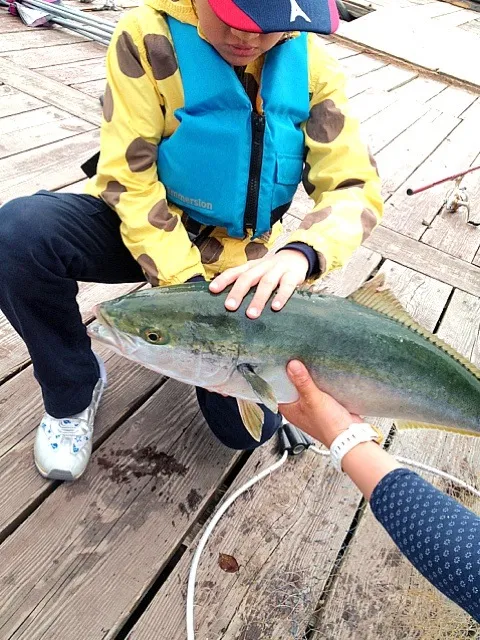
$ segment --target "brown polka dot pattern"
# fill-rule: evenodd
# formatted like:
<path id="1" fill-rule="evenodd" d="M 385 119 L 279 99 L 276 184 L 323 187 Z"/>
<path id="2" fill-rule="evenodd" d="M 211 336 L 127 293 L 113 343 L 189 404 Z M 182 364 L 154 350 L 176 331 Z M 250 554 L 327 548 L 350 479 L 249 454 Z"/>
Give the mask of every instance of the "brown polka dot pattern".
<path id="1" fill-rule="evenodd" d="M 129 33 L 123 31 L 120 35 L 116 43 L 116 51 L 119 68 L 123 74 L 130 78 L 139 78 L 146 74 L 140 62 L 140 55 L 138 49 Z"/>
<path id="2" fill-rule="evenodd" d="M 206 241 L 201 244 L 199 248 L 200 249 L 201 259 L 203 264 L 212 264 L 218 261 L 223 251 L 223 246 L 216 238 L 208 237 Z"/>
<path id="3" fill-rule="evenodd" d="M 359 179 L 351 178 L 353 179 L 348 179 L 342 182 L 335 187 L 335 190 L 340 190 L 349 188 L 354 187 L 363 188 L 365 185 L 365 181 Z"/>
<path id="4" fill-rule="evenodd" d="M 176 226 L 178 221 L 178 217 L 171 214 L 168 208 L 166 200 L 162 200 L 155 205 L 148 214 L 148 220 L 150 224 L 156 228 L 169 232 L 173 230 Z"/>
<path id="5" fill-rule="evenodd" d="M 311 169 L 311 166 L 307 163 L 305 163 L 302 178 L 303 185 L 305 190 L 308 195 L 312 195 L 315 190 L 315 185 L 312 184 L 309 180 L 308 176 Z"/>
<path id="6" fill-rule="evenodd" d="M 362 243 L 370 236 L 373 229 L 377 226 L 378 222 L 376 215 L 369 209 L 363 209 L 361 216 L 361 221 L 363 229 Z"/>
<path id="7" fill-rule="evenodd" d="M 105 92 L 103 98 L 103 115 L 106 122 L 111 122 L 113 115 L 114 109 L 114 105 L 112 92 L 110 87 L 108 83 L 106 85 Z"/>
<path id="8" fill-rule="evenodd" d="M 163 80 L 173 75 L 178 70 L 178 63 L 172 45 L 166 36 L 158 34 L 149 34 L 144 37 L 144 45 L 146 50 L 148 62 L 151 66 L 155 80 Z"/>
<path id="9" fill-rule="evenodd" d="M 137 259 L 137 261 L 140 265 L 145 274 L 148 281 L 152 286 L 159 286 L 159 282 L 158 273 L 155 263 L 151 257 L 146 254 L 141 254 Z"/>
<path id="10" fill-rule="evenodd" d="M 328 99 L 318 104 L 311 109 L 309 118 L 306 127 L 306 131 L 309 137 L 320 143 L 330 143 L 338 137 L 344 128 L 345 121 L 345 117 L 332 100 Z"/>
<path id="11" fill-rule="evenodd" d="M 301 223 L 300 228 L 305 230 L 309 229 L 312 225 L 325 220 L 330 215 L 332 211 L 332 207 L 329 206 L 325 208 L 311 213 L 306 216 Z"/>
<path id="12" fill-rule="evenodd" d="M 151 168 L 156 161 L 157 157 L 157 146 L 141 138 L 136 138 L 128 147 L 126 151 L 126 160 L 131 171 L 134 172 L 140 172 Z"/>
<path id="13" fill-rule="evenodd" d="M 251 242 L 245 247 L 245 251 L 248 261 L 258 259 L 264 257 L 268 252 L 268 248 L 264 244 L 256 242 Z"/>
<path id="14" fill-rule="evenodd" d="M 121 194 L 126 192 L 127 190 L 124 186 L 117 181 L 109 181 L 106 186 L 105 190 L 101 193 L 101 197 L 109 206 L 114 207 L 119 203 L 120 198 Z"/>

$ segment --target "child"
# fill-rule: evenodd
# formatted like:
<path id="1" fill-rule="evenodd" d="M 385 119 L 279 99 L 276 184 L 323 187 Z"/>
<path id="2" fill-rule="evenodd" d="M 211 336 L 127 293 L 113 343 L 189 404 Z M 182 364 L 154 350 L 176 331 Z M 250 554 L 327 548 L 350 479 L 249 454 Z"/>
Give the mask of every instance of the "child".
<path id="1" fill-rule="evenodd" d="M 75 299 L 78 280 L 107 283 L 149 281 L 153 286 L 177 284 L 194 279 L 206 279 L 215 294 L 234 282 L 226 307 L 235 311 L 250 288 L 259 285 L 246 315 L 257 319 L 274 289 L 273 308 L 280 311 L 297 285 L 342 266 L 378 223 L 382 213 L 380 181 L 367 147 L 361 141 L 358 124 L 348 113 L 343 74 L 317 36 L 300 32 L 331 33 L 339 22 L 333 0 L 196 0 L 146 0 L 145 5 L 129 12 L 119 23 L 107 54 L 107 82 L 98 166 L 83 195 L 42 192 L 4 204 L 0 216 L 0 308 L 27 344 L 42 392 L 46 411 L 35 439 L 35 463 L 43 477 L 72 480 L 83 474 L 91 454 L 94 419 L 106 380 L 103 365 L 92 351 Z M 244 428 L 234 400 L 203 389 L 196 390 L 202 412 L 215 435 L 229 447 L 243 449 L 259 446 Z M 315 206 L 280 252 L 266 255 L 281 232 L 281 222 L 301 179 Z M 281 424 L 281 417 L 264 408 L 263 442 L 272 436 Z"/>

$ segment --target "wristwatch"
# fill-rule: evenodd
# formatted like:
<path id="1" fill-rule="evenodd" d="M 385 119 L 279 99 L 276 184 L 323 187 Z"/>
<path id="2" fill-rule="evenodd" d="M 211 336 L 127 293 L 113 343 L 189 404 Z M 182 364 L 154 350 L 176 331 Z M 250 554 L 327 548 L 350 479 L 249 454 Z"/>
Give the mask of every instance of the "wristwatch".
<path id="1" fill-rule="evenodd" d="M 331 459 L 332 464 L 337 471 L 342 472 L 342 458 L 357 445 L 364 442 L 375 441 L 378 445 L 383 441 L 383 435 L 380 430 L 373 425 L 366 423 L 352 423 L 346 430 L 336 437 L 330 447 Z"/>

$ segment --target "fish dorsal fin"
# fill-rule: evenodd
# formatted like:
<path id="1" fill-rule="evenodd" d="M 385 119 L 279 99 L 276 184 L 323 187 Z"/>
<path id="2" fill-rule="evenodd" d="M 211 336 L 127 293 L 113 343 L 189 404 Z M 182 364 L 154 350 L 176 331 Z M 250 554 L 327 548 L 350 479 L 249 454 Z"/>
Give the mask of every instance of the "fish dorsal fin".
<path id="1" fill-rule="evenodd" d="M 445 352 L 459 363 L 480 381 L 480 369 L 459 353 L 455 349 L 438 337 L 430 332 L 413 319 L 400 303 L 386 284 L 385 274 L 379 273 L 350 295 L 348 298 L 358 304 L 368 308 L 374 310 L 395 320 L 417 333 Z"/>

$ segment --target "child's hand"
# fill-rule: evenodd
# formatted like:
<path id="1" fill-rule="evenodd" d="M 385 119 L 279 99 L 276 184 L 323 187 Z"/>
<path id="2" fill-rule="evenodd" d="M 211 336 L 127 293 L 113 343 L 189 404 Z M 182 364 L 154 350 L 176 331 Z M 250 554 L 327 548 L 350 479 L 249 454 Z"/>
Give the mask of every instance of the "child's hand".
<path id="1" fill-rule="evenodd" d="M 304 282 L 309 266 L 307 258 L 301 251 L 287 249 L 278 253 L 256 260 L 250 261 L 243 265 L 228 269 L 212 281 L 209 288 L 214 293 L 221 293 L 230 283 L 235 283 L 225 303 L 226 308 L 231 311 L 237 310 L 246 295 L 253 286 L 258 285 L 256 293 L 246 312 L 249 318 L 254 319 L 259 317 L 272 293 L 278 286 L 278 290 L 272 302 L 272 309 L 276 311 L 282 309 L 293 293 L 296 287 Z"/>

